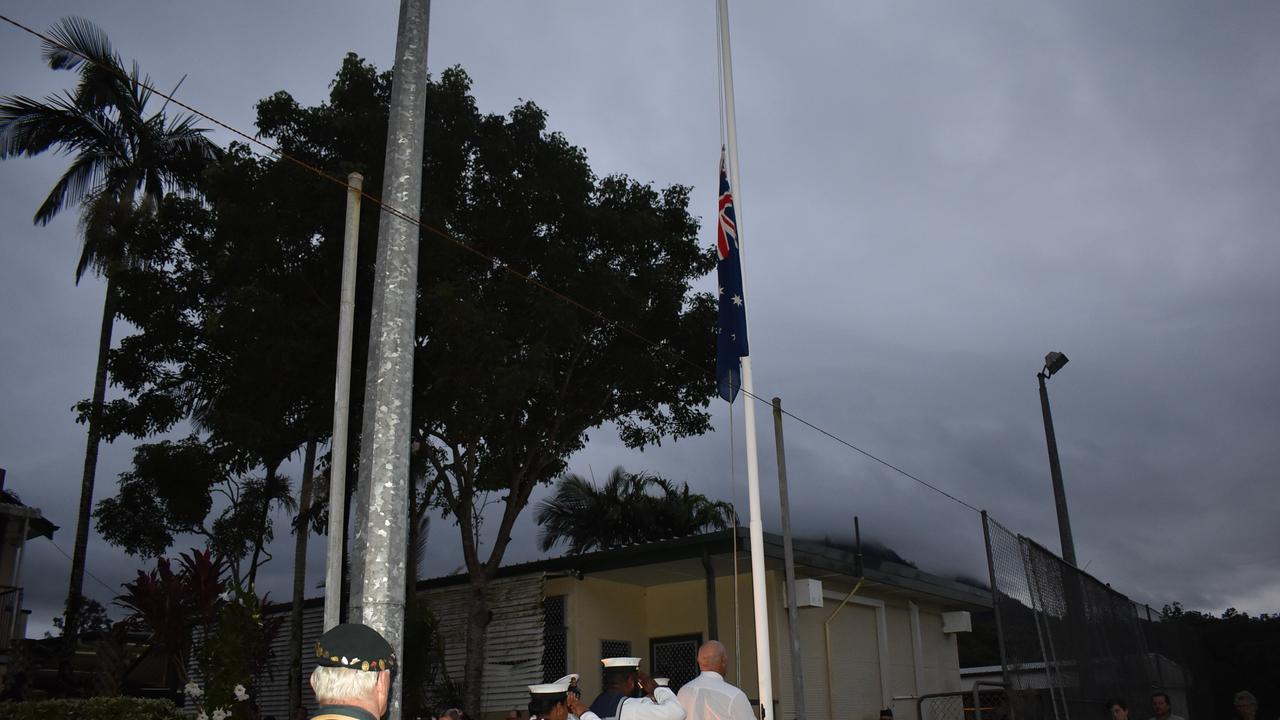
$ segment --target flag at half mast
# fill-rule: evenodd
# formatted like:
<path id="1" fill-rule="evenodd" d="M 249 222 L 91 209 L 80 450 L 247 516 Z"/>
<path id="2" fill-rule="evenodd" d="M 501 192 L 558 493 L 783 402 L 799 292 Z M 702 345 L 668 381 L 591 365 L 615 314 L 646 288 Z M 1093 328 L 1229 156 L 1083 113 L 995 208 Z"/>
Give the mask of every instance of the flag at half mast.
<path id="1" fill-rule="evenodd" d="M 725 153 L 721 148 L 717 234 L 718 315 L 716 330 L 717 338 L 717 353 L 716 372 L 719 396 L 732 403 L 742 383 L 741 358 L 749 355 L 740 249 L 732 190 L 727 172 Z"/>

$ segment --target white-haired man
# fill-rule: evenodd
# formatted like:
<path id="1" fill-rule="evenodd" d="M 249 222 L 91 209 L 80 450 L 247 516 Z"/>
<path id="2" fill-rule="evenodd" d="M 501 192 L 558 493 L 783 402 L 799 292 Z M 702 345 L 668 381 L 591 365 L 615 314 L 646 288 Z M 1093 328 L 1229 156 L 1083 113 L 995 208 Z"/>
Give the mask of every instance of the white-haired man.
<path id="1" fill-rule="evenodd" d="M 744 692 L 723 679 L 728 667 L 727 654 L 723 645 L 718 641 L 712 640 L 703 644 L 698 651 L 697 661 L 702 672 L 698 677 L 685 684 L 678 693 L 678 702 L 686 710 L 687 720 L 751 720 L 755 717 L 748 699 Z"/>
<path id="2" fill-rule="evenodd" d="M 320 707 L 311 720 L 379 720 L 387 711 L 392 669 L 395 665 L 394 650 L 379 633 L 366 625 L 355 623 L 339 624 L 327 632 L 317 641 L 315 650 L 319 664 L 312 673 L 311 685 Z"/>

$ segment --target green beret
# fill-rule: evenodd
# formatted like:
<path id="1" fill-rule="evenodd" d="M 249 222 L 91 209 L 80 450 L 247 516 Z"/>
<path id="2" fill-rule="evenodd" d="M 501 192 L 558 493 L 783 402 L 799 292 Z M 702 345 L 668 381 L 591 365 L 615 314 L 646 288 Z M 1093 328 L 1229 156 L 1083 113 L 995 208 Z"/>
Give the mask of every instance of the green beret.
<path id="1" fill-rule="evenodd" d="M 323 634 L 315 645 L 315 652 L 319 665 L 329 667 L 339 667 L 365 671 L 380 671 L 394 667 L 396 663 L 394 651 L 388 642 L 375 630 L 365 625 L 357 623 L 344 623 L 336 626 Z"/>

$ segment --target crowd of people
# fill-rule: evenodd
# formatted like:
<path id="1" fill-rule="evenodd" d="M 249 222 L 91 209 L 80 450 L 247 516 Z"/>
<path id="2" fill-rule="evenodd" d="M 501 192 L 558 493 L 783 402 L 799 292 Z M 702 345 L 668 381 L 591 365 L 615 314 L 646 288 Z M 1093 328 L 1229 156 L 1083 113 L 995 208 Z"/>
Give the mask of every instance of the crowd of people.
<path id="1" fill-rule="evenodd" d="M 1235 715 L 1234 720 L 1257 720 L 1258 702 L 1254 694 L 1246 690 L 1242 690 L 1234 694 L 1233 703 Z M 1152 714 L 1149 720 L 1184 720 L 1184 718 L 1174 713 L 1172 701 L 1169 695 L 1164 692 L 1156 692 L 1151 695 L 1151 710 Z M 1108 709 L 1110 716 L 1110 720 L 1129 720 L 1129 709 L 1125 700 L 1117 699 L 1108 702 Z"/>
<path id="2" fill-rule="evenodd" d="M 753 720 L 755 715 L 745 693 L 725 680 L 729 660 L 723 644 L 713 640 L 702 645 L 696 657 L 701 673 L 674 693 L 661 678 L 656 680 L 640 669 L 641 657 L 603 657 L 603 691 L 588 705 L 577 686 L 579 674 L 570 674 L 554 682 L 529 686 L 528 720 Z M 310 682 L 320 707 L 311 720 L 379 720 L 386 712 L 395 658 L 393 650 L 383 637 L 368 626 L 348 622 L 326 632 L 315 645 L 318 663 Z M 439 720 L 469 720 L 459 709 L 444 710 Z M 506 720 L 522 720 L 518 710 L 511 711 Z"/>
<path id="3" fill-rule="evenodd" d="M 603 692 L 587 705 L 577 685 L 579 674 L 569 674 L 554 682 L 529 686 L 528 720 L 753 720 L 756 716 L 745 693 L 725 680 L 729 660 L 724 645 L 713 640 L 701 645 L 696 659 L 701 673 L 674 693 L 661 678 L 655 679 L 640 669 L 641 657 L 603 657 Z M 315 646 L 319 664 L 310 681 L 320 706 L 310 720 L 379 720 L 386 711 L 395 659 L 391 646 L 374 630 L 362 624 L 342 624 L 326 632 Z M 1242 690 L 1234 695 L 1235 720 L 1257 720 L 1258 702 L 1252 692 Z M 1185 720 L 1173 712 L 1170 695 L 1158 691 L 1151 696 L 1151 720 Z M 1123 699 L 1108 702 L 1109 720 L 1129 720 L 1129 707 Z M 437 720 L 470 720 L 461 710 L 451 709 L 443 712 Z M 880 720 L 894 720 L 891 708 L 880 712 Z M 518 710 L 512 710 L 505 720 L 524 720 Z"/>

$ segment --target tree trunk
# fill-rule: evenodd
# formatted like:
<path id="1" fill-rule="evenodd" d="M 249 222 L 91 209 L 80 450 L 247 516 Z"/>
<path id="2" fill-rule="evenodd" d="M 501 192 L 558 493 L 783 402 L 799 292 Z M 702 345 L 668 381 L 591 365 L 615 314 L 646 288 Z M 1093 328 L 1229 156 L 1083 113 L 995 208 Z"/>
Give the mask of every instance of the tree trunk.
<path id="1" fill-rule="evenodd" d="M 303 606 L 305 588 L 306 562 L 307 548 L 310 528 L 307 519 L 311 503 L 316 447 L 316 442 L 313 438 L 306 445 L 304 465 L 299 498 L 296 531 L 291 624 L 290 629 L 290 672 L 288 686 L 288 707 L 291 718 L 295 709 L 301 705 L 302 691 L 302 656 Z"/>
<path id="2" fill-rule="evenodd" d="M 69 688 L 71 677 L 71 663 L 77 642 L 85 566 L 100 437 L 100 427 L 108 375 L 107 362 L 116 308 L 116 291 L 114 282 L 108 274 L 100 331 L 94 381 L 94 388 L 88 422 L 87 442 L 83 467 L 81 492 L 69 585 L 64 618 L 64 639 L 59 667 L 64 688 Z"/>
<path id="3" fill-rule="evenodd" d="M 248 585 L 246 589 L 255 589 L 256 575 L 260 558 L 265 545 L 265 537 L 270 521 L 270 510 L 271 498 L 269 494 L 264 492 L 259 516 L 261 524 L 254 542 L 254 546 L 247 578 Z M 279 462 L 275 461 L 266 468 L 265 481 L 268 488 L 273 484 L 277 473 Z"/>
<path id="4" fill-rule="evenodd" d="M 486 654 L 487 631 L 492 618 L 487 596 L 490 577 L 486 574 L 472 574 L 470 584 L 470 597 L 464 671 L 464 709 L 471 718 L 483 717 L 482 707 L 483 677 Z"/>

